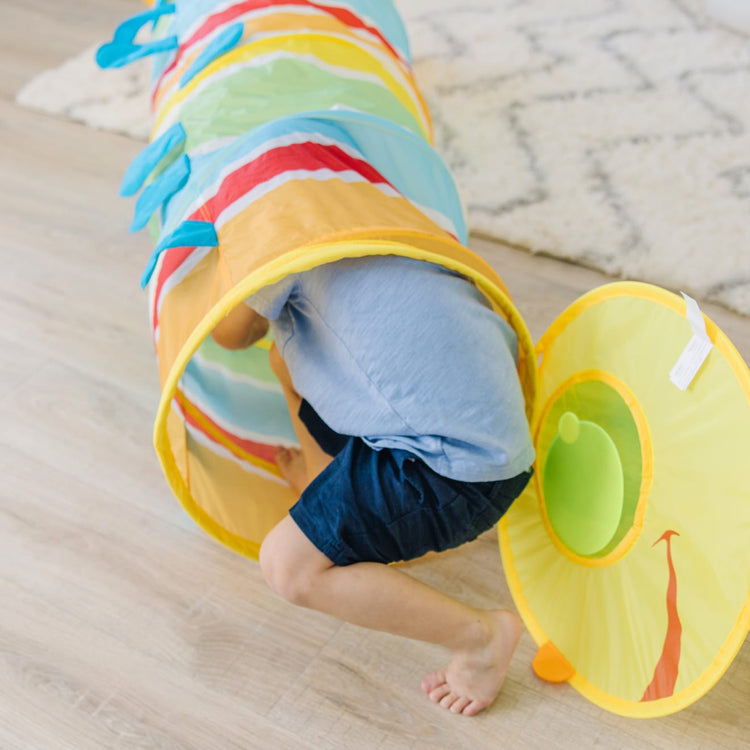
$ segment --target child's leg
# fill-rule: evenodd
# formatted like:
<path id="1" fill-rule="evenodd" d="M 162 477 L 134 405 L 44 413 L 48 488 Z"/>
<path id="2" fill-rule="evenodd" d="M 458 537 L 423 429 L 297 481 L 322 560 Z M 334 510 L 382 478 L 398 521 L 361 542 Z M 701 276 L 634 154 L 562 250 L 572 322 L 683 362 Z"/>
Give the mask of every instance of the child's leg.
<path id="1" fill-rule="evenodd" d="M 475 609 L 449 597 L 393 567 L 377 563 L 359 563 L 344 567 L 336 566 L 308 540 L 291 517 L 287 517 L 268 534 L 261 548 L 260 563 L 269 585 L 283 598 L 293 603 L 321 611 L 354 624 L 440 645 L 452 650 L 453 658 L 445 668 L 430 675 L 422 681 L 422 687 L 432 700 L 456 713 L 474 715 L 490 704 L 499 692 L 521 632 L 520 621 L 515 613 L 502 610 L 488 611 Z"/>
<path id="2" fill-rule="evenodd" d="M 291 517 L 287 517 L 264 539 L 259 560 L 265 577 L 276 592 L 291 602 L 327 613 L 354 624 L 444 646 L 453 652 L 453 658 L 447 667 L 428 676 L 422 682 L 423 690 L 435 701 L 456 713 L 475 714 L 490 704 L 499 691 L 520 636 L 520 620 L 513 612 L 477 610 L 447 596 L 392 567 L 376 563 L 360 563 L 344 567 L 336 566 L 310 542 Z M 283 359 L 274 347 L 271 352 L 271 366 L 282 384 L 302 452 L 281 451 L 277 456 L 282 471 L 299 492 L 333 460 L 318 445 L 297 416 L 301 399 L 294 389 Z"/>

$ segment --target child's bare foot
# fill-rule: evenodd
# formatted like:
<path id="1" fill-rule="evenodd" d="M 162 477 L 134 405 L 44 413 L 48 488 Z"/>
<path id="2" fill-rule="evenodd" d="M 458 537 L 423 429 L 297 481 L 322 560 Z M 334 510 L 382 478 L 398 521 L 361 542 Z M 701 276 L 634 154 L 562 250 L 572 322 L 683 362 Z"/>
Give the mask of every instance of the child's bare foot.
<path id="1" fill-rule="evenodd" d="M 446 667 L 427 676 L 422 682 L 422 688 L 431 700 L 457 714 L 473 716 L 491 704 L 499 692 L 505 678 L 506 672 L 521 635 L 521 625 L 519 617 L 513 612 L 501 610 L 487 612 L 488 635 L 484 642 L 478 642 L 475 648 L 455 652 L 452 660 Z"/>
<path id="2" fill-rule="evenodd" d="M 298 494 L 301 494 L 309 483 L 306 464 L 304 456 L 299 449 L 280 446 L 275 449 L 275 459 L 283 477 Z"/>

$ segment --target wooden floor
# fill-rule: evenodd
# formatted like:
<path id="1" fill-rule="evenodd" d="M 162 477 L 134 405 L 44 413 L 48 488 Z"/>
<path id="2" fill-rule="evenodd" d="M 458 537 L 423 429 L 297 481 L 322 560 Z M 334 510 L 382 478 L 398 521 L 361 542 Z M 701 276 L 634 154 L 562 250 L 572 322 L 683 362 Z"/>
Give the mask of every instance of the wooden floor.
<path id="1" fill-rule="evenodd" d="M 150 431 L 159 393 L 139 276 L 150 249 L 147 236 L 127 234 L 132 204 L 116 198 L 120 177 L 141 144 L 23 110 L 13 104 L 13 94 L 27 79 L 108 35 L 116 22 L 139 6 L 129 0 L 2 0 L 0 7 L 0 483 L 0 747 L 4 750 L 100 750 L 104 748 L 214 749 L 439 748 L 750 748 L 750 646 L 746 643 L 726 675 L 707 696 L 679 714 L 659 720 L 630 720 L 601 711 L 568 687 L 543 684 L 532 675 L 533 640 L 525 633 L 496 706 L 475 719 L 451 716 L 424 699 L 418 681 L 444 658 L 440 649 L 362 630 L 282 603 L 267 591 L 256 565 L 220 547 L 195 527 L 169 493 L 152 450 Z M 606 280 L 596 273 L 476 240 L 473 246 L 501 272 L 536 337 L 574 297 Z M 410 565 L 411 573 L 477 606 L 512 606 L 492 533 L 460 550 Z M 750 322 L 706 304 L 705 308 L 750 361 Z"/>

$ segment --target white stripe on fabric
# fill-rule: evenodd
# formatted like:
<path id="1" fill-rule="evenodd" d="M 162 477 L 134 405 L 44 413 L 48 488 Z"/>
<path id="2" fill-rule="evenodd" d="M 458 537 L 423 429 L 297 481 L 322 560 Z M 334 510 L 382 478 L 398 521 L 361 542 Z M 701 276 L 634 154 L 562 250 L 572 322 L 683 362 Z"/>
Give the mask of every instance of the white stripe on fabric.
<path id="1" fill-rule="evenodd" d="M 154 336 L 156 339 L 156 328 L 158 328 L 158 318 L 154 321 L 154 307 L 156 300 L 156 296 L 157 280 L 159 276 L 163 259 L 163 253 L 158 260 L 146 289 L 147 293 L 147 298 L 149 322 L 150 325 L 156 325 L 153 331 Z"/>
<path id="2" fill-rule="evenodd" d="M 392 55 L 384 51 L 377 44 L 380 40 L 368 34 L 367 36 L 375 40 L 375 43 L 357 33 L 358 41 L 367 44 L 366 49 L 362 47 L 348 35 L 332 32 L 326 32 L 322 35 L 328 38 L 339 39 L 354 45 L 377 60 L 398 83 L 408 91 L 414 91 L 414 84 L 405 74 L 403 68 L 394 62 Z M 296 30 L 291 31 L 258 33 L 253 36 L 253 40 L 270 39 L 275 37 L 304 36 L 315 32 Z M 425 114 L 416 95 L 412 100 L 415 106 L 420 112 L 423 118 Z"/>
<path id="3" fill-rule="evenodd" d="M 245 373 L 235 371 L 223 363 L 208 359 L 197 353 L 190 360 L 204 370 L 209 370 L 221 374 L 224 379 L 240 385 L 249 386 L 266 392 L 283 393 L 283 389 L 279 383 L 270 382 L 261 380 Z"/>
<path id="4" fill-rule="evenodd" d="M 414 201 L 410 200 L 408 202 L 442 229 L 452 235 L 458 240 L 458 233 L 454 224 L 450 218 L 436 209 L 429 207 L 423 206 Z"/>
<path id="5" fill-rule="evenodd" d="M 225 136 L 221 137 L 216 137 L 204 142 L 189 150 L 188 155 L 192 157 L 202 156 L 221 149 L 237 141 L 237 136 Z"/>
<path id="6" fill-rule="evenodd" d="M 287 485 L 287 482 L 280 477 L 238 457 L 222 445 L 212 440 L 204 433 L 185 421 L 185 428 L 195 442 L 210 450 L 214 454 L 222 458 L 230 460 L 241 468 L 247 473 L 260 476 L 281 485 Z"/>

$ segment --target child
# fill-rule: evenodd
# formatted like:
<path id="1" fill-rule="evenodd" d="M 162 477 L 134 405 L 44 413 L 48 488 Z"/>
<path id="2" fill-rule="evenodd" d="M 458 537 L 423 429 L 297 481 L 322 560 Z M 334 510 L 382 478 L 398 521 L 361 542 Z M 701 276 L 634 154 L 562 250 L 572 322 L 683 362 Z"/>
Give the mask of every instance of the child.
<path id="1" fill-rule="evenodd" d="M 270 319 L 275 339 L 270 363 L 282 386 L 301 449 L 278 449 L 276 459 L 284 477 L 301 496 L 286 518 L 267 535 L 260 552 L 260 567 L 271 588 L 286 600 L 336 616 L 351 623 L 441 645 L 453 652 L 449 665 L 422 680 L 422 687 L 432 700 L 455 713 L 473 716 L 491 703 L 499 692 L 522 628 L 515 612 L 478 610 L 450 598 L 387 564 L 460 545 L 494 526 L 529 481 L 534 456 L 515 362 L 517 342 L 511 328 L 494 312 L 473 284 L 460 275 L 430 263 L 394 256 L 339 260 L 287 278 L 254 294 L 229 314 L 212 332 L 216 342 L 231 349 L 248 346 L 265 334 Z"/>

